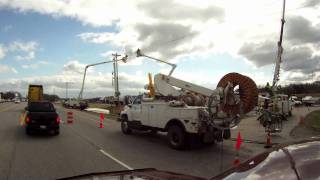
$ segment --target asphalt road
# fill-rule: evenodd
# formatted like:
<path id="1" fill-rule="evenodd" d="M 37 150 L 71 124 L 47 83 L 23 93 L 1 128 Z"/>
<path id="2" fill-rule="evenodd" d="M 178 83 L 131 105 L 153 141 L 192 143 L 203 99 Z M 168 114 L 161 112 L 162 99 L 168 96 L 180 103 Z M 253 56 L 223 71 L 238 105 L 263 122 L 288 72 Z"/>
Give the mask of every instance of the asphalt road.
<path id="1" fill-rule="evenodd" d="M 101 172 L 145 168 L 154 168 L 208 178 L 218 174 L 222 170 L 231 167 L 235 156 L 234 146 L 235 142 L 230 140 L 210 146 L 203 147 L 199 146 L 195 146 L 188 150 L 184 151 L 177 151 L 168 147 L 165 135 L 161 134 L 153 136 L 147 133 L 135 133 L 132 135 L 123 135 L 120 129 L 120 122 L 106 118 L 103 129 L 99 129 L 99 115 L 67 109 L 56 106 L 62 120 L 66 122 L 67 111 L 74 111 L 74 124 L 61 123 L 60 135 L 56 136 L 42 134 L 29 136 L 26 135 L 24 127 L 20 125 L 19 120 L 26 103 L 15 104 L 11 103 L 1 103 L 0 108 L 0 179 L 53 179 L 83 174 L 93 172 Z M 264 150 L 263 145 L 252 143 L 244 143 L 239 151 L 240 159 L 243 160 Z M 241 127 L 237 130 L 233 130 L 234 134 L 238 131 L 246 132 L 246 129 Z M 264 134 L 256 129 L 255 133 Z"/>

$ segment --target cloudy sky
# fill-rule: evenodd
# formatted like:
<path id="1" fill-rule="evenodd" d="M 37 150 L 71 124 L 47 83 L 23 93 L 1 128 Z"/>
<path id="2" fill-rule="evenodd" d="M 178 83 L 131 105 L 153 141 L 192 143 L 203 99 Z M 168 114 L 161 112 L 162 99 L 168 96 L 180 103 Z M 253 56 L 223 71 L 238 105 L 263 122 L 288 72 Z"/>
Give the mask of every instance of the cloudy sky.
<path id="1" fill-rule="evenodd" d="M 122 94 L 135 94 L 142 91 L 142 88 L 147 81 L 147 73 L 168 73 L 171 68 L 166 65 L 157 63 L 147 59 L 135 57 L 134 51 L 139 47 L 145 54 L 178 64 L 173 76 L 211 88 L 214 88 L 221 77 L 228 72 L 237 72 L 250 76 L 260 86 L 272 81 L 274 65 L 279 34 L 282 5 L 282 0 L 243 0 L 239 1 L 231 0 L 182 0 L 178 1 L 164 0 L 142 0 L 138 1 L 116 0 L 89 0 L 49 0 L 45 1 L 33 0 L 0 0 L 0 91 L 15 90 L 25 94 L 27 90 L 28 84 L 43 84 L 47 93 L 55 93 L 65 98 L 65 84 L 69 81 L 69 94 L 76 97 L 79 92 L 83 73 L 85 65 L 102 61 L 111 60 L 110 54 L 115 52 L 129 55 L 128 64 L 121 64 L 119 68 L 120 80 L 120 89 Z M 296 82 L 309 82 L 319 79 L 320 59 L 320 0 L 287 0 L 287 9 L 283 43 L 284 51 L 283 61 L 281 68 L 280 85 Z M 91 97 L 113 95 L 112 78 L 112 64 L 106 64 L 91 68 L 88 74 L 83 97 Z"/>

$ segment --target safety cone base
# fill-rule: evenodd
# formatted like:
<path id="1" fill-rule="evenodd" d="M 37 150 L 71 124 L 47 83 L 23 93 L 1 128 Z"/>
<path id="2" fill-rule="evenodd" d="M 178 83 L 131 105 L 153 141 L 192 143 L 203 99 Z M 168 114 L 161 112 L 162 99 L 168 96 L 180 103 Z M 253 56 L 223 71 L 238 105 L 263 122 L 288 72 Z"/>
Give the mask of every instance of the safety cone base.
<path id="1" fill-rule="evenodd" d="M 240 163 L 240 161 L 238 157 L 234 159 L 233 164 L 234 167 L 238 167 Z"/>
<path id="2" fill-rule="evenodd" d="M 267 138 L 266 145 L 265 144 L 264 148 L 271 148 L 272 146 L 270 133 L 267 134 Z"/>

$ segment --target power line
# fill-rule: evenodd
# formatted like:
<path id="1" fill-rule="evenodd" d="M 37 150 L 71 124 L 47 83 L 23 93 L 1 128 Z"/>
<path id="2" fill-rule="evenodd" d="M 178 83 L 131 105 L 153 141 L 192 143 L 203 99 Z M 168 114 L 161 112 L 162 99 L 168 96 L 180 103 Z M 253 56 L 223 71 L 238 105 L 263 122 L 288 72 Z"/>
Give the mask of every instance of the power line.
<path id="1" fill-rule="evenodd" d="M 157 48 L 161 47 L 165 45 L 172 44 L 176 43 L 186 38 L 197 35 L 200 32 L 190 32 L 192 33 L 188 33 L 174 39 L 172 39 L 168 41 L 166 41 L 159 43 L 154 44 L 152 47 L 148 48 L 149 47 L 145 48 L 144 49 L 145 52 L 155 50 L 155 48 Z"/>

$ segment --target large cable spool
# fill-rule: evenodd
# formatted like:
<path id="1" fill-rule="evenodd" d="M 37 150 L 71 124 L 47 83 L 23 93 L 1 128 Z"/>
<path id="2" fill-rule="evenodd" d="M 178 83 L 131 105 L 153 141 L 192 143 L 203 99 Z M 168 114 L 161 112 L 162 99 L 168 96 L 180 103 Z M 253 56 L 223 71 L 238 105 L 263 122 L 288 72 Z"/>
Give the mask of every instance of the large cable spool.
<path id="1" fill-rule="evenodd" d="M 246 76 L 242 75 L 238 73 L 229 73 L 222 77 L 217 86 L 218 87 L 226 88 L 229 82 L 232 83 L 233 87 L 239 86 L 239 89 L 240 103 L 229 103 L 223 104 L 222 109 L 225 113 L 233 115 L 240 114 L 245 114 L 249 112 L 256 106 L 258 99 L 258 90 L 256 85 L 254 81 L 250 78 Z"/>

